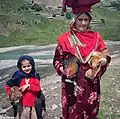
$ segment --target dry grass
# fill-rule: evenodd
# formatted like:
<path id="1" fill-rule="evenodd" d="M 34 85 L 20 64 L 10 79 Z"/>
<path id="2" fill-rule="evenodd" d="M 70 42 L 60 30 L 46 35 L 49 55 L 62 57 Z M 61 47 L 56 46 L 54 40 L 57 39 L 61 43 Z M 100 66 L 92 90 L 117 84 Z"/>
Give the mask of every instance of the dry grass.
<path id="1" fill-rule="evenodd" d="M 102 113 L 103 119 L 120 119 L 120 63 L 117 64 L 111 65 L 110 66 L 103 77 L 102 78 L 101 85 L 102 89 L 101 87 L 102 92 L 101 103 L 100 111 L 104 112 Z"/>

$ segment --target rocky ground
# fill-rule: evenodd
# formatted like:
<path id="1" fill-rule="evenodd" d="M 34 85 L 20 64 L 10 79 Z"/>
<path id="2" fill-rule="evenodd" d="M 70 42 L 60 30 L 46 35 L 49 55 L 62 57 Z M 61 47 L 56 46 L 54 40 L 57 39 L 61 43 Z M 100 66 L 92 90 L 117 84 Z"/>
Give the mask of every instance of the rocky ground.
<path id="1" fill-rule="evenodd" d="M 102 78 L 101 83 L 101 96 L 100 115 L 100 119 L 120 119 L 120 79 L 120 51 L 119 49 L 120 43 L 114 45 L 111 43 L 108 44 L 112 57 L 112 61 L 108 69 Z M 41 77 L 41 85 L 46 98 L 46 104 L 47 110 L 44 114 L 44 119 L 59 119 L 59 118 L 61 114 L 61 101 L 60 103 L 61 97 L 61 88 L 60 90 L 61 84 L 60 77 L 56 74 L 54 69 L 51 64 L 47 67 L 39 67 L 39 63 L 36 65 L 38 66 L 37 71 L 40 73 Z M 0 111 L 5 111 L 10 105 L 9 101 L 7 99 L 5 94 L 4 93 L 3 87 L 5 82 L 9 77 L 6 76 L 0 85 L 0 108 L 1 106 Z M 0 119 L 8 119 L 12 118 L 12 114 L 11 110 L 9 111 L 7 111 L 7 113 L 0 117 Z M 12 73 L 15 69 L 15 67 L 13 67 L 7 69 L 7 72 Z M 0 70 L 0 76 L 4 74 L 5 77 L 4 71 Z M 4 108 L 5 110 L 3 110 Z"/>

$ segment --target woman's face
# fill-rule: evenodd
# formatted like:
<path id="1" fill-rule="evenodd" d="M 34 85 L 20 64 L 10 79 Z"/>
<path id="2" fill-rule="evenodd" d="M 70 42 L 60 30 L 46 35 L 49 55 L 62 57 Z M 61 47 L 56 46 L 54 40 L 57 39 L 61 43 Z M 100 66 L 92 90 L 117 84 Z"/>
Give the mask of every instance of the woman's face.
<path id="1" fill-rule="evenodd" d="M 81 14 L 76 20 L 75 22 L 75 26 L 78 31 L 86 31 L 87 30 L 90 23 L 90 21 L 89 16 L 88 16 L 85 14 Z"/>
<path id="2" fill-rule="evenodd" d="M 29 60 L 26 59 L 21 62 L 21 67 L 22 71 L 26 73 L 27 74 L 29 74 L 30 73 L 32 69 L 32 65 L 31 65 Z"/>

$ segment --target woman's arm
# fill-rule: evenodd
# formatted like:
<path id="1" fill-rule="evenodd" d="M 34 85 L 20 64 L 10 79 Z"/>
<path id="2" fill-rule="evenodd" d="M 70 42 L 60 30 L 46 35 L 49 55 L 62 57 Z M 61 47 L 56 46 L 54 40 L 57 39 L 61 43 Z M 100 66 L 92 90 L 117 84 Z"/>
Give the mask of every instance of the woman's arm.
<path id="1" fill-rule="evenodd" d="M 53 60 L 53 65 L 57 73 L 61 76 L 62 76 L 64 71 L 63 68 L 63 51 L 61 46 L 60 45 L 59 43 L 57 47 L 56 46 L 55 54 Z"/>

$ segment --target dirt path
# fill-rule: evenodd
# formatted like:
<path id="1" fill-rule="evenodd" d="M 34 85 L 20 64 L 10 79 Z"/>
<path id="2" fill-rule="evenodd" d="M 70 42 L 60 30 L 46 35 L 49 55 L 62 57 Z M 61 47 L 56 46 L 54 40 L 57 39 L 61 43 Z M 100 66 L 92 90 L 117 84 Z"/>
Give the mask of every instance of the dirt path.
<path id="1" fill-rule="evenodd" d="M 112 55 L 112 61 L 108 69 L 102 78 L 101 83 L 101 96 L 100 115 L 99 119 L 120 119 L 120 81 L 120 59 L 119 46 L 115 47 L 115 49 L 114 50 L 110 43 L 110 47 Z M 51 68 L 40 69 L 39 65 L 37 65 L 38 67 L 37 69 L 38 71 L 41 75 L 41 85 L 46 98 L 47 111 L 44 114 L 44 119 L 59 119 L 59 118 L 61 114 L 61 91 L 60 86 L 61 88 L 61 83 L 60 76 L 59 76 L 55 73 L 54 69 L 50 67 Z M 11 119 L 10 117 L 6 118 L 5 115 L 1 117 L 0 118 L 1 119 Z M 7 68 L 7 72 L 11 72 L 16 68 L 8 69 Z M 5 95 L 1 93 L 0 97 Z M 5 72 L 1 72 L 2 75 Z M 1 83 L 0 86 L 1 88 Z M 47 74 L 47 78 L 46 76 Z M 8 101 L 7 102 L 8 104 Z M 4 108 L 4 105 L 3 106 Z"/>

